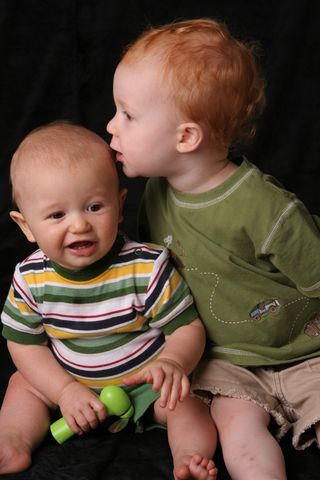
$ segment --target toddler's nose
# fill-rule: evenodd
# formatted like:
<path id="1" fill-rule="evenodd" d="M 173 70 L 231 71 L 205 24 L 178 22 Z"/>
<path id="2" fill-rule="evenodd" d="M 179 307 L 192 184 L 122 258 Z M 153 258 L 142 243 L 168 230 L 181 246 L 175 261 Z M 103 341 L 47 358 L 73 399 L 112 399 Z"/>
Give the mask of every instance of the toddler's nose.
<path id="1" fill-rule="evenodd" d="M 115 135 L 115 116 L 107 123 L 106 128 L 106 130 L 109 134 L 114 135 Z"/>

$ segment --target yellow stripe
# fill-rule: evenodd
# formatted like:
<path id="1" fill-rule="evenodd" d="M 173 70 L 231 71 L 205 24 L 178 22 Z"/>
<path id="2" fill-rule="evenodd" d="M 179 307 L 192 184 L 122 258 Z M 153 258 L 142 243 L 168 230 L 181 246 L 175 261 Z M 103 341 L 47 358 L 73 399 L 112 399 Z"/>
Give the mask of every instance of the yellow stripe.
<path id="1" fill-rule="evenodd" d="M 61 339 L 81 338 L 82 337 L 97 336 L 97 333 L 89 335 L 91 334 L 85 332 L 82 334 L 78 332 L 69 332 L 61 330 L 56 329 L 52 327 L 45 325 L 44 325 L 46 333 L 54 338 Z"/>
<path id="2" fill-rule="evenodd" d="M 114 378 L 110 379 L 96 380 L 92 380 L 74 375 L 74 379 L 75 378 L 81 383 L 89 387 L 90 388 L 102 388 L 108 385 L 120 385 L 124 383 L 124 379 L 136 374 L 140 371 L 144 369 L 147 365 L 156 359 L 160 353 L 160 352 L 152 358 L 146 363 L 142 366 L 139 367 L 134 370 L 133 370 L 125 375 L 118 376 Z"/>
<path id="3" fill-rule="evenodd" d="M 128 374 L 116 377 L 111 379 L 95 380 L 74 376 L 79 382 L 89 387 L 90 388 L 102 388 L 109 385 L 123 385 L 123 383 L 124 379 L 136 374 L 144 368 L 148 364 L 146 364 L 142 367 L 140 367 L 132 371 Z M 155 360 L 153 358 L 151 361 Z"/>
<path id="4" fill-rule="evenodd" d="M 117 333 L 124 333 L 133 331 L 138 329 L 143 325 L 145 321 L 145 317 L 140 315 L 137 318 L 134 322 L 119 328 L 112 331 L 112 334 Z"/>
<path id="5" fill-rule="evenodd" d="M 119 328 L 106 331 L 100 330 L 91 333 L 84 331 L 86 332 L 80 332 L 76 331 L 70 332 L 59 329 L 46 325 L 45 326 L 45 330 L 47 334 L 55 338 L 62 339 L 78 338 L 85 337 L 83 338 L 110 335 L 129 332 L 134 331 L 138 329 L 142 326 L 145 321 L 145 317 L 139 315 L 134 322 Z"/>
<path id="6" fill-rule="evenodd" d="M 147 275 L 151 273 L 153 269 L 154 265 L 151 261 L 148 263 L 144 263 L 130 264 L 125 266 L 115 267 L 90 280 L 84 280 L 86 285 L 95 285 L 99 281 L 112 281 L 118 278 L 129 275 L 137 275 L 142 274 Z M 25 281 L 29 284 L 38 284 L 50 282 L 51 283 L 58 283 L 61 285 L 79 285 L 79 279 L 75 281 L 62 277 L 55 272 L 43 272 L 35 273 L 31 272 L 28 274 L 24 274 Z"/>
<path id="7" fill-rule="evenodd" d="M 30 313 L 30 314 L 34 314 L 33 310 L 25 303 L 22 301 L 17 300 L 14 296 L 13 290 L 11 288 L 8 295 L 8 297 L 14 306 L 23 314 Z"/>
<path id="8" fill-rule="evenodd" d="M 173 291 L 175 291 L 181 282 L 181 277 L 179 273 L 175 272 L 173 276 L 170 278 L 170 282 L 158 302 L 156 306 L 152 311 L 152 317 L 155 317 L 163 305 L 164 304 L 169 300 L 172 295 Z"/>

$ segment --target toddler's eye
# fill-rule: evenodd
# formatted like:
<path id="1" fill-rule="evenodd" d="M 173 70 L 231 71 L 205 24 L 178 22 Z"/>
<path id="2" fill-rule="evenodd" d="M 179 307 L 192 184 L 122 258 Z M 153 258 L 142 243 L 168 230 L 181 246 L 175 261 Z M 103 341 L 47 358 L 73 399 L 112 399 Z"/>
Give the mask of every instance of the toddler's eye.
<path id="1" fill-rule="evenodd" d="M 124 111 L 123 112 L 123 113 L 125 116 L 127 120 L 132 120 L 133 118 L 128 112 Z"/>
<path id="2" fill-rule="evenodd" d="M 90 205 L 89 205 L 87 209 L 88 209 L 88 211 L 92 212 L 96 212 L 100 210 L 102 206 L 100 205 L 102 204 L 95 203 Z"/>
<path id="3" fill-rule="evenodd" d="M 64 212 L 60 211 L 59 211 L 52 213 L 50 216 L 50 218 L 55 219 L 60 219 L 64 216 Z"/>

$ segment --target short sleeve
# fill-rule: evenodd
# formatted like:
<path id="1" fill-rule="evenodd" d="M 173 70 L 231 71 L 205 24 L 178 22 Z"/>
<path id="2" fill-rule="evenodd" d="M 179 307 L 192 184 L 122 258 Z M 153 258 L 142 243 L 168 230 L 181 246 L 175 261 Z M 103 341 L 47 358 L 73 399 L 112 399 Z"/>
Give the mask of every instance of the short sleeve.
<path id="1" fill-rule="evenodd" d="M 303 294 L 309 297 L 320 297 L 320 259 L 319 255 L 320 249 L 320 222 L 319 218 L 310 214 L 304 205 L 300 201 L 296 203 L 287 215 L 281 217 L 275 225 L 269 240 L 266 252 L 270 257 L 273 264 L 293 282 L 298 290 Z"/>
<path id="2" fill-rule="evenodd" d="M 17 343 L 26 344 L 42 344 L 47 343 L 47 337 L 42 322 L 42 318 L 37 305 L 28 286 L 25 281 L 21 273 L 18 265 L 17 265 L 9 292 L 1 315 L 3 327 L 2 334 L 6 339 Z"/>
<path id="3" fill-rule="evenodd" d="M 161 329 L 165 335 L 168 335 L 181 326 L 186 325 L 195 320 L 198 316 L 191 293 L 184 279 L 176 269 L 170 260 L 169 251 L 165 248 L 155 262 L 152 274 L 148 286 L 145 307 L 145 315 L 149 320 L 150 327 Z"/>

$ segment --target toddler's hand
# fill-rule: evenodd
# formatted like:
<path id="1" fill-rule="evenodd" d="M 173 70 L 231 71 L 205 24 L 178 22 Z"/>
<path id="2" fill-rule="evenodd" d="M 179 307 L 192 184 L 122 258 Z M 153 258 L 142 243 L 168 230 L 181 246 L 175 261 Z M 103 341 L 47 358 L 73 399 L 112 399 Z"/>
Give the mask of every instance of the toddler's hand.
<path id="1" fill-rule="evenodd" d="M 104 421 L 107 415 L 107 412 L 105 407 L 99 399 L 97 394 L 93 392 L 87 387 L 74 380 L 68 384 L 62 391 L 59 398 L 58 403 L 62 414 L 71 429 L 77 434 L 81 434 L 97 427 L 99 422 Z"/>
<path id="2" fill-rule="evenodd" d="M 147 365 L 146 367 L 136 374 L 131 376 L 124 380 L 125 385 L 130 385 L 144 383 L 154 384 L 152 389 L 155 393 L 161 389 L 161 393 L 159 402 L 161 407 L 167 407 L 171 410 L 174 410 L 178 401 L 182 401 L 189 393 L 190 385 L 188 378 L 183 369 L 179 364 L 172 360 L 167 358 L 159 358 Z"/>

